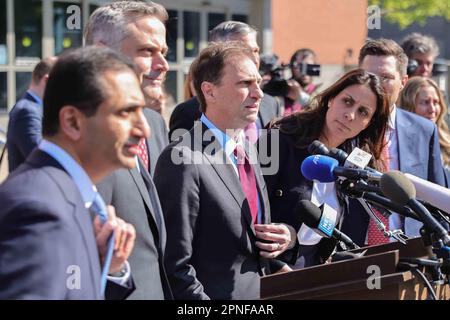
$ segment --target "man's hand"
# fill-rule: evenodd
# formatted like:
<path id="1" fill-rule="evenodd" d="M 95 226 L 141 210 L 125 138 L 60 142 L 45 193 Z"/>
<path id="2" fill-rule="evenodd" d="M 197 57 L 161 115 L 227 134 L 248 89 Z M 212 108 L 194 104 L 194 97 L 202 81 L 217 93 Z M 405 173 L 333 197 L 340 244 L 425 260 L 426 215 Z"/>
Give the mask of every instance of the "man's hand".
<path id="1" fill-rule="evenodd" d="M 103 264 L 107 251 L 108 240 L 113 231 L 115 234 L 115 238 L 114 249 L 110 267 L 109 273 L 115 273 L 120 272 L 125 262 L 131 254 L 134 246 L 136 235 L 135 229 L 132 225 L 117 217 L 116 216 L 114 206 L 107 206 L 108 214 L 108 221 L 104 224 L 101 223 L 98 216 L 95 217 L 94 222 L 94 231 L 102 265 Z"/>
<path id="2" fill-rule="evenodd" d="M 292 248 L 295 244 L 296 238 L 296 234 L 293 235 L 293 229 L 284 224 L 277 224 L 274 223 L 270 224 L 256 224 L 254 226 L 257 238 L 266 241 L 264 242 L 256 241 L 256 245 L 261 249 L 260 255 L 266 258 L 274 258 L 276 257 L 286 250 Z"/>
<path id="3" fill-rule="evenodd" d="M 279 274 L 289 272 L 294 270 L 286 264 L 287 265 L 285 265 L 280 269 L 276 272 L 272 274 Z"/>

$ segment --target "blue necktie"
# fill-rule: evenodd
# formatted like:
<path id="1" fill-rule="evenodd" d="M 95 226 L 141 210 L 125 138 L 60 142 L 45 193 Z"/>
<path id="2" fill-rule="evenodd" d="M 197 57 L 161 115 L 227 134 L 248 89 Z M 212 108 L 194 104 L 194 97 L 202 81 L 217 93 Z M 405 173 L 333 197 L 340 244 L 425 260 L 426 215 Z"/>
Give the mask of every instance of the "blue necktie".
<path id="1" fill-rule="evenodd" d="M 112 257 L 114 246 L 114 232 L 108 240 L 108 245 L 107 252 L 104 263 L 101 275 L 101 295 L 104 296 L 106 284 L 107 276 L 109 269 Z M 96 193 L 96 195 L 90 209 L 95 214 L 99 216 L 102 224 L 103 224 L 108 220 L 108 216 L 105 203 L 99 193 Z"/>

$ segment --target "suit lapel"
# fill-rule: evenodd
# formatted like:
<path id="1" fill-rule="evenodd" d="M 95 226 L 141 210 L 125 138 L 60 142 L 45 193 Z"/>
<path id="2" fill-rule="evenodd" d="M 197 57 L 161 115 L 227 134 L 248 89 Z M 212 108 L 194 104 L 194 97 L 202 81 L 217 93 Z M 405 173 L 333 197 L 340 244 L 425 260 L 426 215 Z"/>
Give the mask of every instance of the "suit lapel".
<path id="1" fill-rule="evenodd" d="M 250 209 L 238 177 L 234 169 L 233 164 L 224 162 L 229 161 L 227 156 L 218 141 L 214 139 L 213 141 L 203 139 L 204 133 L 208 128 L 202 124 L 197 124 L 202 126 L 201 140 L 195 141 L 198 143 L 200 142 L 202 146 L 202 152 L 204 156 L 208 161 L 216 172 L 219 177 L 232 195 L 242 212 L 251 232 L 255 235 Z M 199 139 L 195 135 L 194 133 L 194 139 Z"/>
<path id="2" fill-rule="evenodd" d="M 416 149 L 415 145 L 417 142 L 415 131 L 409 130 L 411 124 L 405 116 L 404 118 L 402 111 L 397 108 L 396 113 L 396 124 L 395 122 L 397 137 L 397 141 L 399 168 L 402 171 L 406 172 L 420 160 L 419 155 L 415 155 L 410 151 Z"/>
<path id="3" fill-rule="evenodd" d="M 78 226 L 81 235 L 88 254 L 87 255 L 89 262 L 90 270 L 92 275 L 92 279 L 96 279 L 95 286 L 99 288 L 98 293 L 100 292 L 100 278 L 101 270 L 98 251 L 94 234 L 91 217 L 88 211 L 84 206 L 84 202 L 78 189 L 70 176 L 56 160 L 46 153 L 38 149 L 35 149 L 27 160 L 31 165 L 41 167 L 48 175 L 52 177 L 56 184 L 58 184 L 66 200 L 73 208 L 72 213 Z M 53 171 L 51 167 L 59 169 Z"/>
<path id="4" fill-rule="evenodd" d="M 155 211 L 150 199 L 149 192 L 146 185 L 144 181 L 144 177 L 142 177 L 146 174 L 149 175 L 143 167 L 141 163 L 141 160 L 139 159 L 140 170 L 144 173 L 142 175 L 137 168 L 130 169 L 129 171 L 135 183 L 138 188 L 140 194 L 143 199 L 145 204 L 148 208 L 150 212 L 151 216 L 151 218 L 154 220 L 159 234 L 160 228 L 158 221 L 155 216 Z"/>
<path id="5" fill-rule="evenodd" d="M 144 169 L 141 161 L 139 160 L 140 169 L 142 174 L 140 174 L 146 186 L 147 190 L 147 194 L 149 197 L 151 206 L 151 211 L 156 223 L 161 242 L 161 247 L 164 248 L 165 246 L 165 241 L 166 237 L 162 211 L 160 204 L 159 199 L 155 185 L 149 172 Z"/>
<path id="6" fill-rule="evenodd" d="M 100 289 L 100 283 L 101 267 L 99 259 L 99 253 L 97 248 L 93 230 L 91 217 L 89 213 L 85 207 L 79 203 L 74 207 L 74 215 L 78 225 L 79 230 L 82 235 L 84 243 L 89 254 L 88 255 L 89 263 L 93 279 L 98 279 L 98 284 L 95 284 L 95 287 Z M 79 200 L 82 202 L 81 195 Z"/>
<path id="7" fill-rule="evenodd" d="M 147 138 L 146 141 L 148 153 L 149 161 L 149 170 L 154 173 L 154 168 L 155 170 L 157 159 L 158 161 L 158 155 L 153 151 L 158 150 L 156 143 L 156 139 L 155 138 L 151 139 Z"/>

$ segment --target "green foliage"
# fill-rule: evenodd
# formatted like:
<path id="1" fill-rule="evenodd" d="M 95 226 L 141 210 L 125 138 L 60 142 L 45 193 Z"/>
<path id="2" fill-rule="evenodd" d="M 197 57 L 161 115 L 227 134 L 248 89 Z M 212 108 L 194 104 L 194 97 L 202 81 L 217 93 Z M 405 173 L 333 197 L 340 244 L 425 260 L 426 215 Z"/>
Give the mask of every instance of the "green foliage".
<path id="1" fill-rule="evenodd" d="M 385 20 L 391 23 L 396 23 L 403 29 L 417 21 L 420 25 L 424 25 L 428 17 L 441 16 L 450 21 L 450 0 L 369 0 L 369 5 L 377 5 L 381 10 L 381 14 Z"/>

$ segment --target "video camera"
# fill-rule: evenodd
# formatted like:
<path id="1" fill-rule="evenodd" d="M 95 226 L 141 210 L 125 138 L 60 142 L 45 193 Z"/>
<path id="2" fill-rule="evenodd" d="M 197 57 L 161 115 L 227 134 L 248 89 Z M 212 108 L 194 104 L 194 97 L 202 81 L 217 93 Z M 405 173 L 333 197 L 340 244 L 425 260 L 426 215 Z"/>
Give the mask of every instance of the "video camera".
<path id="1" fill-rule="evenodd" d="M 292 69 L 297 67 L 301 74 L 312 76 L 320 76 L 320 72 L 321 66 L 318 64 L 308 64 L 304 63 L 294 64 L 283 64 L 279 63 L 277 55 L 262 55 L 261 58 L 259 71 L 261 76 L 268 75 L 270 76 L 270 81 L 262 88 L 264 92 L 273 96 L 280 96 L 285 97 L 288 93 L 289 87 L 287 81 L 292 79 Z"/>
<path id="2" fill-rule="evenodd" d="M 448 66 L 443 62 L 436 60 L 433 65 L 433 67 L 432 76 L 436 76 L 445 75 L 448 71 Z M 419 66 L 419 64 L 416 60 L 412 59 L 409 59 L 408 62 L 407 68 L 407 72 L 408 76 L 411 76 L 416 70 Z"/>

